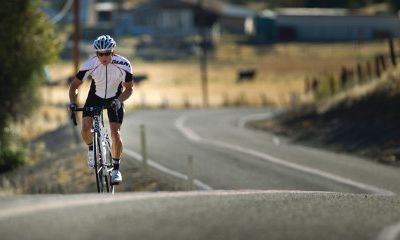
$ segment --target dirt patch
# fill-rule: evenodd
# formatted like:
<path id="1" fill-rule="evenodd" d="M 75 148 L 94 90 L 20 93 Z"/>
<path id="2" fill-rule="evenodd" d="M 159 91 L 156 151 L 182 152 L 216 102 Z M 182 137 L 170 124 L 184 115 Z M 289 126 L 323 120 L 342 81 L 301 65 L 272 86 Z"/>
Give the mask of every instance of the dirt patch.
<path id="1" fill-rule="evenodd" d="M 93 170 L 88 169 L 86 162 L 87 148 L 80 140 L 70 125 L 65 125 L 54 131 L 45 134 L 33 140 L 29 145 L 30 153 L 30 158 L 28 164 L 14 171 L 4 174 L 0 178 L 0 193 L 5 194 L 26 194 L 49 193 L 90 193 L 96 191 L 95 179 Z M 131 163 L 127 164 L 123 163 L 121 166 L 121 171 L 123 175 L 123 183 L 116 187 L 116 191 L 120 192 L 129 191 L 171 191 L 178 190 L 177 187 L 169 183 L 162 182 L 152 177 L 142 175 L 139 169 L 136 165 Z"/>

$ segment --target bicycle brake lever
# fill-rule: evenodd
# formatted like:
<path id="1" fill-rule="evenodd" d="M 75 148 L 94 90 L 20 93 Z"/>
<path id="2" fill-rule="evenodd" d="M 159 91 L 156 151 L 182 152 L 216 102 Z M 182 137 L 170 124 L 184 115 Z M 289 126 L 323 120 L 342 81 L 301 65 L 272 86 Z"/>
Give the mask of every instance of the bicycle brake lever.
<path id="1" fill-rule="evenodd" d="M 75 126 L 77 126 L 76 115 L 74 111 L 72 112 L 71 113 L 71 118 Z"/>

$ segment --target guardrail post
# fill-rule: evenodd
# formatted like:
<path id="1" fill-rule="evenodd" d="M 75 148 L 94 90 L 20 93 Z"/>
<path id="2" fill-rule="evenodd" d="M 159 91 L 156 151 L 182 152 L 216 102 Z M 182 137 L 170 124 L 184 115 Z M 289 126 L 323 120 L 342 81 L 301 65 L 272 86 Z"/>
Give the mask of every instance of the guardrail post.
<path id="1" fill-rule="evenodd" d="M 187 170 L 187 191 L 192 191 L 194 186 L 193 168 L 193 156 L 189 155 L 188 159 Z"/>
<path id="2" fill-rule="evenodd" d="M 145 127 L 142 123 L 140 126 L 141 143 L 142 157 L 142 170 L 144 175 L 145 175 L 146 177 L 148 168 L 147 165 L 147 149 L 146 142 Z"/>

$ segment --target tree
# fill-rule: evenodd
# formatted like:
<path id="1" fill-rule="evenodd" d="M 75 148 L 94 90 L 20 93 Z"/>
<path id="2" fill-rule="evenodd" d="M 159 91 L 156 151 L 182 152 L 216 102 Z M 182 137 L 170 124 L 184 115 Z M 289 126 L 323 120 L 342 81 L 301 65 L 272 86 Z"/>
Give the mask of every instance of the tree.
<path id="1" fill-rule="evenodd" d="M 389 0 L 390 3 L 393 10 L 397 12 L 400 8 L 400 0 Z"/>
<path id="2" fill-rule="evenodd" d="M 1 4 L 0 13 L 1 18 L 0 25 L 0 34 L 1 44 L 0 59 L 2 63 L 0 66 L 0 101 L 1 105 L 0 116 L 0 171 L 3 169 L 1 164 L 7 162 L 4 158 L 12 156 L 9 150 L 10 142 L 7 130 L 10 123 L 25 118 L 23 117 L 29 116 L 38 104 L 39 100 L 38 88 L 42 82 L 44 66 L 54 60 L 58 52 L 58 48 L 55 31 L 48 18 L 40 9 L 40 0 L 18 0 L 12 1 L 4 0 L 0 0 Z"/>

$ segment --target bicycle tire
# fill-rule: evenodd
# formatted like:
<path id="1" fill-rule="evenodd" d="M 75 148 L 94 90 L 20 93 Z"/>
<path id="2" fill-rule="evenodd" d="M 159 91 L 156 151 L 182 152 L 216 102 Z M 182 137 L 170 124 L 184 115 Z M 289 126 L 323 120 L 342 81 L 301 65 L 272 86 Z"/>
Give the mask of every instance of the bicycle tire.
<path id="1" fill-rule="evenodd" d="M 101 160 L 102 156 L 103 156 L 101 150 L 102 152 L 100 137 L 98 137 L 97 140 L 97 146 L 99 150 L 98 153 L 98 166 L 100 166 L 97 170 L 98 175 L 100 192 L 102 193 L 106 192 L 110 192 L 111 181 L 111 177 L 110 174 L 103 175 L 105 167 L 106 169 L 110 166 L 108 162 L 107 161 L 107 156 L 104 162 L 102 164 Z M 107 152 L 107 148 L 106 151 L 106 156 L 108 155 Z M 108 151 L 109 154 L 112 154 L 110 153 L 112 152 Z"/>
<path id="2" fill-rule="evenodd" d="M 104 167 L 101 162 L 101 144 L 99 135 L 97 133 L 93 135 L 96 135 L 95 142 L 97 143 L 93 146 L 96 146 L 97 150 L 96 152 L 97 152 L 95 160 L 95 164 L 96 178 L 97 188 L 99 193 L 104 193 L 105 191 L 109 192 L 109 188 L 108 187 L 106 183 L 105 185 L 105 178 L 107 178 L 107 176 L 104 176 L 103 171 L 103 167 Z"/>
<path id="3" fill-rule="evenodd" d="M 112 161 L 112 155 L 111 151 L 112 151 L 110 142 L 108 138 L 106 140 L 106 147 L 107 151 L 106 158 L 106 164 L 112 171 L 113 166 Z M 111 176 L 111 170 L 106 178 L 106 180 L 109 185 L 109 189 L 113 194 L 115 189 L 114 184 L 112 184 L 111 177 Z"/>
<path id="4" fill-rule="evenodd" d="M 97 133 L 94 133 L 93 136 L 93 145 L 94 163 L 94 168 L 96 180 L 96 185 L 98 193 L 102 192 L 101 184 L 101 180 L 99 174 L 99 155 L 98 140 Z"/>

